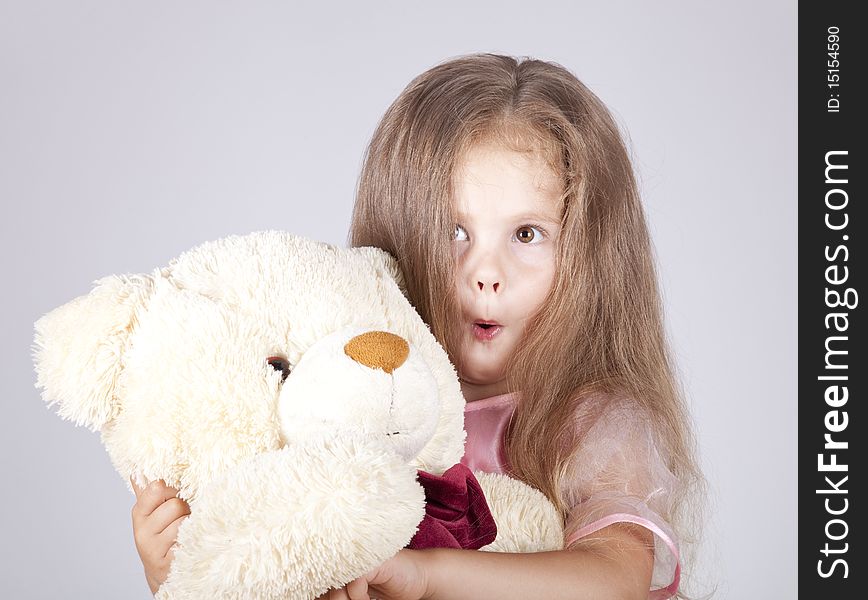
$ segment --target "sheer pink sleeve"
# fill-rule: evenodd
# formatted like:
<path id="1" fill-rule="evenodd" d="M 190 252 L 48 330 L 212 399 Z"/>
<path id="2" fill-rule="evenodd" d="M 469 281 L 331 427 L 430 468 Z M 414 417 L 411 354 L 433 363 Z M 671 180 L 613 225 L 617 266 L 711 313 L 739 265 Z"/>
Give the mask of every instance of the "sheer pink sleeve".
<path id="1" fill-rule="evenodd" d="M 654 566 L 649 599 L 660 600 L 672 597 L 678 589 L 680 573 L 678 540 L 664 516 L 671 514 L 672 495 L 679 483 L 660 455 L 646 415 L 631 401 L 619 400 L 606 405 L 602 415 L 584 430 L 581 449 L 572 457 L 562 484 L 566 503 L 569 508 L 565 525 L 565 548 L 569 547 L 578 540 L 614 523 L 627 522 L 645 527 L 654 534 Z M 582 421 L 576 421 L 581 432 Z"/>

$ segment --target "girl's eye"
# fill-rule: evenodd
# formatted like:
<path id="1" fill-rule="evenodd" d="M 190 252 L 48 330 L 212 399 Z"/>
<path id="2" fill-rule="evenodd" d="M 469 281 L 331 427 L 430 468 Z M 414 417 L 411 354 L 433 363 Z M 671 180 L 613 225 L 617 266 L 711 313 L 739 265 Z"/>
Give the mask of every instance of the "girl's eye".
<path id="1" fill-rule="evenodd" d="M 539 243 L 544 239 L 544 234 L 540 228 L 530 225 L 526 225 L 516 229 L 516 239 L 521 242 L 527 244 L 534 244 Z"/>
<path id="2" fill-rule="evenodd" d="M 456 224 L 453 239 L 455 241 L 466 241 L 468 238 L 466 231 L 459 225 Z"/>
<path id="3" fill-rule="evenodd" d="M 277 356 L 267 358 L 268 364 L 272 366 L 273 369 L 282 373 L 282 382 L 286 380 L 291 371 L 290 362 L 285 358 Z"/>

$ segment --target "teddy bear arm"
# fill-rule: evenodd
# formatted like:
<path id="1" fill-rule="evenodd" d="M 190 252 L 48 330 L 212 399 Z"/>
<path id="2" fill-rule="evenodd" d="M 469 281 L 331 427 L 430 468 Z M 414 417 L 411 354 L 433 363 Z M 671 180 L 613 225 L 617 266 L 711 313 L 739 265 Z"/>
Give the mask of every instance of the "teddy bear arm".
<path id="1" fill-rule="evenodd" d="M 170 575 L 160 591 L 160 598 L 312 598 L 348 582 L 387 560 L 410 541 L 423 517 L 425 498 L 414 469 L 384 449 L 347 440 L 291 446 L 252 457 L 204 489 L 191 509 L 191 515 L 181 526 Z"/>
<path id="2" fill-rule="evenodd" d="M 495 541 L 480 549 L 486 551 L 520 553 L 550 551 L 563 549 L 564 524 L 556 508 L 543 493 L 519 480 L 510 478 L 506 475 L 476 471 L 475 475 L 483 490 L 488 504 L 497 525 L 497 536 Z"/>

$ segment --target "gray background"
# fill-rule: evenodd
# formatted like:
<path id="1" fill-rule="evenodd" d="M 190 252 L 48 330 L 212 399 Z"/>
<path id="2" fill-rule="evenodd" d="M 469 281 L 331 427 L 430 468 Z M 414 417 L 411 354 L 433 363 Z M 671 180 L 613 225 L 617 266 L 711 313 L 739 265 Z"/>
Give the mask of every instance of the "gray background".
<path id="1" fill-rule="evenodd" d="M 711 3 L 683 2 L 389 2 L 289 8 L 286 3 L 158 2 L 0 2 L 0 270 L 2 274 L 0 356 L 3 411 L 0 432 L 3 597 L 15 598 L 149 598 L 130 531 L 131 496 L 108 460 L 98 435 L 61 420 L 44 406 L 35 388 L 30 353 L 33 323 L 40 315 L 89 290 L 91 281 L 108 274 L 148 271 L 203 240 L 274 227 L 343 245 L 364 147 L 383 111 L 413 76 L 443 60 L 467 52 L 492 51 L 557 61 L 573 71 L 606 102 L 628 133 L 655 241 L 671 339 L 696 422 L 703 466 L 710 482 L 711 510 L 697 571 L 698 592 L 717 589 L 716 598 L 795 598 L 796 548 L 796 4 L 784 1 Z"/>

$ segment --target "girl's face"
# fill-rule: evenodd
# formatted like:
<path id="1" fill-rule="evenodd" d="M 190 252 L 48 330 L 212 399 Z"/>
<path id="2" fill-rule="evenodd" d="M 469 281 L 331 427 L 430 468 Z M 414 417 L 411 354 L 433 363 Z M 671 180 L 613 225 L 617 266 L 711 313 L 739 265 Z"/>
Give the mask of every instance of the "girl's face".
<path id="1" fill-rule="evenodd" d="M 561 225 L 560 181 L 557 175 L 537 155 L 517 153 L 499 146 L 481 145 L 472 147 L 455 173 L 455 212 L 457 219 L 453 248 L 457 266 L 457 288 L 461 312 L 461 348 L 458 360 L 458 371 L 466 400 L 470 401 L 506 392 L 505 365 L 507 359 L 522 341 L 527 320 L 539 307 L 551 287 L 555 273 L 556 245 Z"/>

